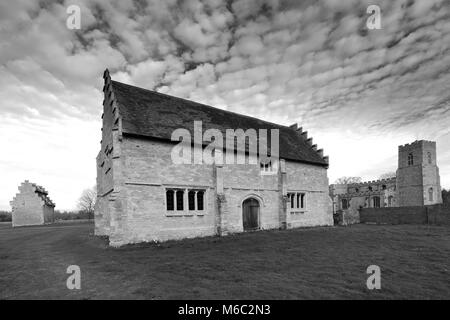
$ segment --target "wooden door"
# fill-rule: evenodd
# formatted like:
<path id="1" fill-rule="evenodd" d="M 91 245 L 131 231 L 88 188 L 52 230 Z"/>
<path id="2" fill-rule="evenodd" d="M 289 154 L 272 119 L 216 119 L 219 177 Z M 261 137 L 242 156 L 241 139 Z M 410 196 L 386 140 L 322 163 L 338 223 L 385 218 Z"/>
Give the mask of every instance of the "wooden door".
<path id="1" fill-rule="evenodd" d="M 245 200 L 243 204 L 243 223 L 244 231 L 246 231 L 255 230 L 259 228 L 259 202 L 255 199 L 252 198 Z"/>

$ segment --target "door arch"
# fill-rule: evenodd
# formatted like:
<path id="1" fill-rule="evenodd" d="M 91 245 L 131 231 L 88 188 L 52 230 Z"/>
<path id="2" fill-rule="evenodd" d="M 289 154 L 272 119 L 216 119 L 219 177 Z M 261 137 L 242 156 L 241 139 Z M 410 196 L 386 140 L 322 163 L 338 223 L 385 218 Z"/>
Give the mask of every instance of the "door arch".
<path id="1" fill-rule="evenodd" d="M 259 201 L 254 198 L 249 198 L 245 200 L 244 199 L 242 206 L 242 213 L 243 227 L 244 231 L 248 231 L 257 230 L 259 229 L 260 213 L 260 206 Z"/>

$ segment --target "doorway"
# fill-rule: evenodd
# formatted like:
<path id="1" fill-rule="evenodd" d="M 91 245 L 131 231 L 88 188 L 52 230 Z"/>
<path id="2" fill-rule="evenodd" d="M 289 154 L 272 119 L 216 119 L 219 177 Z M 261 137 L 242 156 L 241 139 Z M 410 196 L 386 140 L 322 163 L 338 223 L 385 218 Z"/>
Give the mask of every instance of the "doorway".
<path id="1" fill-rule="evenodd" d="M 243 225 L 244 231 L 248 231 L 257 230 L 259 229 L 259 219 L 260 207 L 259 203 L 256 199 L 252 198 L 249 198 L 244 201 L 242 206 L 243 210 Z"/>

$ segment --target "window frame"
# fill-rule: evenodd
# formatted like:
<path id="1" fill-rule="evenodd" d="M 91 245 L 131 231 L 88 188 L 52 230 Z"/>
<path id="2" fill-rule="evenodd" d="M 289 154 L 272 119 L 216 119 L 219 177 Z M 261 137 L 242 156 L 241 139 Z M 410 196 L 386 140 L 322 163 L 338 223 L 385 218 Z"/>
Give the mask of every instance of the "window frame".
<path id="1" fill-rule="evenodd" d="M 342 200 L 341 198 L 341 206 L 342 210 L 346 210 L 349 209 L 350 205 L 350 203 L 348 202 L 350 202 L 347 198 L 343 198 Z M 346 205 L 344 207 L 344 200 L 345 202 Z"/>
<path id="2" fill-rule="evenodd" d="M 289 200 L 289 204 L 287 206 L 288 212 L 292 214 L 294 214 L 303 213 L 307 211 L 307 193 L 304 191 L 288 191 L 287 195 Z"/>
<path id="3" fill-rule="evenodd" d="M 164 187 L 164 199 L 165 215 L 168 216 L 194 216 L 192 215 L 202 216 L 206 214 L 207 210 L 207 188 L 185 187 Z M 173 196 L 172 200 L 173 204 L 173 209 L 170 209 L 168 196 L 169 192 L 172 192 Z M 182 191 L 182 204 L 183 205 L 179 206 L 178 194 Z M 190 196 L 194 192 L 193 204 Z M 200 198 L 202 200 L 202 204 L 200 207 Z M 199 197 L 199 194 L 202 194 L 202 197 Z M 197 208 L 202 207 L 202 210 Z M 194 205 L 192 208 L 192 204 Z"/>
<path id="4" fill-rule="evenodd" d="M 391 195 L 389 195 L 388 198 L 388 207 L 393 207 L 394 201 L 394 197 Z"/>
<path id="5" fill-rule="evenodd" d="M 379 196 L 373 196 L 372 199 L 373 208 L 381 208 L 381 197 Z M 377 206 L 375 201 L 375 200 L 377 200 Z"/>
<path id="6" fill-rule="evenodd" d="M 165 203 L 166 211 L 175 212 L 175 192 L 173 189 L 169 189 L 165 191 Z M 168 196 L 170 192 L 172 198 L 171 199 L 170 204 L 171 202 L 171 209 L 169 209 L 169 198 Z"/>
<path id="7" fill-rule="evenodd" d="M 410 166 L 414 165 L 414 157 L 413 153 L 408 153 L 407 161 L 408 165 L 409 166 Z"/>

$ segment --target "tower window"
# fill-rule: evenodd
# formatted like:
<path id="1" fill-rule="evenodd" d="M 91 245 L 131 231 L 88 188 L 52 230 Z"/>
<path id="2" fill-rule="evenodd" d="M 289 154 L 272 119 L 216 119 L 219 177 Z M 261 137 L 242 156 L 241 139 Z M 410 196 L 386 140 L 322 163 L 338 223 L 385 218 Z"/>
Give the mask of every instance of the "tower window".
<path id="1" fill-rule="evenodd" d="M 409 153 L 408 156 L 408 166 L 410 166 L 414 164 L 413 154 L 411 153 Z"/>
<path id="2" fill-rule="evenodd" d="M 427 155 L 428 160 L 428 164 L 432 164 L 432 156 L 431 152 L 428 152 Z"/>
<path id="3" fill-rule="evenodd" d="M 433 188 L 429 188 L 428 193 L 428 195 L 429 201 L 433 201 Z"/>

